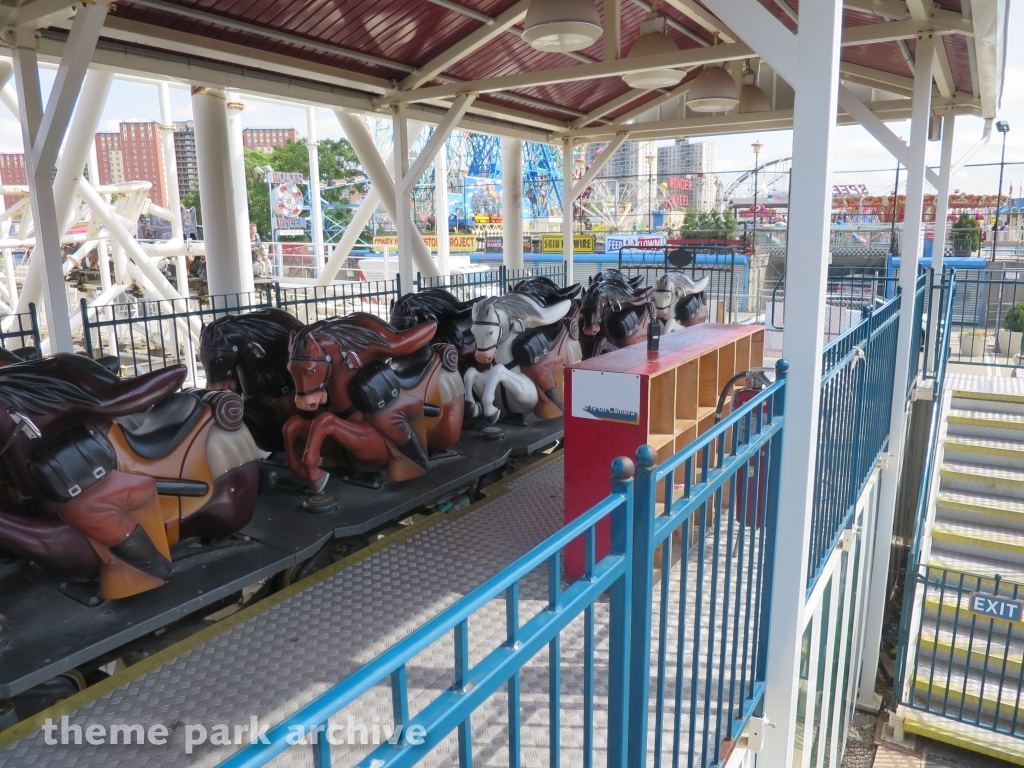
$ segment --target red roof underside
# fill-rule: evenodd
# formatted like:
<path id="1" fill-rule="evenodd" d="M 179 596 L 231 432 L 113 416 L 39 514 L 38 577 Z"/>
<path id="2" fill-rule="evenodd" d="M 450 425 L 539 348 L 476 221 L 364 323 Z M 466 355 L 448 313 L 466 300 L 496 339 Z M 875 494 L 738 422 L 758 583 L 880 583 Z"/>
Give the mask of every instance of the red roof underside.
<path id="1" fill-rule="evenodd" d="M 180 9 L 194 9 L 262 27 L 267 34 L 242 32 L 181 14 L 150 9 L 127 1 L 117 5 L 117 17 L 210 38 L 383 79 L 401 80 L 412 67 L 422 66 L 481 26 L 482 22 L 425 0 L 180 0 L 174 4 Z M 620 77 L 555 84 L 484 95 L 480 100 L 545 117 L 567 122 L 630 90 Z M 563 54 L 538 52 L 513 33 L 503 33 L 444 72 L 443 81 L 479 79 L 581 64 L 580 60 Z M 842 60 L 902 76 L 911 76 L 897 42 L 843 48 Z M 972 91 L 966 44 L 962 36 L 950 35 L 942 38 L 958 90 Z M 622 55 L 626 54 L 640 34 L 640 24 L 647 11 L 630 0 L 621 0 Z M 273 38 L 277 32 L 297 36 L 325 46 L 343 48 L 387 61 L 377 64 L 354 59 L 339 52 L 323 51 Z M 514 4 L 515 0 L 456 0 L 462 7 L 494 17 Z M 710 43 L 711 34 L 665 2 L 660 11 L 698 38 Z M 864 12 L 845 10 L 844 27 L 879 23 L 885 20 Z M 762 5 L 792 31 L 796 26 L 773 0 L 765 0 Z M 700 46 L 692 37 L 670 27 L 668 33 L 683 50 Z M 603 60 L 603 40 L 579 53 L 595 61 Z M 959 0 L 941 0 L 942 8 L 959 13 Z M 621 114 L 657 96 L 651 94 L 617 111 Z M 529 104 L 514 98 L 515 94 L 533 101 Z M 798 3 L 794 0 L 789 4 L 798 12 Z M 603 15 L 603 0 L 596 1 Z"/>

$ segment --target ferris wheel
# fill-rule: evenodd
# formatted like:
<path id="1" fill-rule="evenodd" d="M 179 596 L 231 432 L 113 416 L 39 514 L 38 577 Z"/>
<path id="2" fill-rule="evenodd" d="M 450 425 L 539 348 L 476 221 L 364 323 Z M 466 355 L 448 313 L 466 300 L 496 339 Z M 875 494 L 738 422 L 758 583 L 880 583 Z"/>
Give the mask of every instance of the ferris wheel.
<path id="1" fill-rule="evenodd" d="M 790 174 L 792 163 L 792 156 L 781 156 L 768 160 L 757 167 L 757 190 L 760 195 L 765 195 L 773 193 L 781 193 L 788 194 Z M 755 171 L 751 169 L 735 178 L 725 189 L 723 195 L 723 200 L 727 201 L 738 198 L 752 198 L 754 194 L 754 187 Z"/>

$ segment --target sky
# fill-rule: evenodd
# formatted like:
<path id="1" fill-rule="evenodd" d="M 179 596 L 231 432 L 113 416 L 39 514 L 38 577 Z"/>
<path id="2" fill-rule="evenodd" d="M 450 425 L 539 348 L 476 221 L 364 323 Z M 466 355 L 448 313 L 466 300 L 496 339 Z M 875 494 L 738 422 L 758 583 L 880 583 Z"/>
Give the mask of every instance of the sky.
<path id="1" fill-rule="evenodd" d="M 1009 122 L 1011 129 L 1006 141 L 1006 160 L 1024 162 L 1024 46 L 1015 43 L 1013 30 L 1024 32 L 1024 2 L 1011 3 L 1010 18 L 1011 41 L 1007 52 L 1007 68 L 999 118 Z M 119 122 L 129 120 L 160 120 L 156 86 L 150 84 L 115 79 L 102 115 L 100 131 L 117 131 Z M 787 130 L 702 138 L 718 143 L 718 171 L 750 168 L 753 164 L 752 142 L 762 142 L 761 161 L 788 156 L 792 148 L 792 132 Z M 833 167 L 836 171 L 896 168 L 893 158 L 860 126 L 837 127 Z M 243 96 L 245 107 L 242 117 L 244 127 L 294 127 L 302 137 L 307 134 L 305 109 Z M 976 142 L 982 133 L 983 122 L 979 117 L 957 117 L 953 157 L 959 157 Z M 0 152 L 22 152 L 21 127 L 12 114 L 0 104 Z M 341 138 L 343 133 L 331 110 L 316 109 L 317 131 L 320 138 Z M 172 111 L 176 120 L 192 119 L 190 91 L 171 85 Z M 1002 137 L 994 133 L 992 140 L 971 163 L 999 163 Z M 910 123 L 887 123 L 894 133 L 909 141 Z M 45 69 L 40 72 L 44 98 L 52 83 L 55 70 Z M 940 142 L 929 142 L 928 163 L 938 165 Z M 1008 174 L 1010 184 L 1019 177 L 1015 190 L 1024 186 L 1023 166 L 1016 174 Z M 959 182 L 955 177 L 950 185 L 955 190 Z M 971 186 L 965 177 L 959 180 L 964 186 Z"/>

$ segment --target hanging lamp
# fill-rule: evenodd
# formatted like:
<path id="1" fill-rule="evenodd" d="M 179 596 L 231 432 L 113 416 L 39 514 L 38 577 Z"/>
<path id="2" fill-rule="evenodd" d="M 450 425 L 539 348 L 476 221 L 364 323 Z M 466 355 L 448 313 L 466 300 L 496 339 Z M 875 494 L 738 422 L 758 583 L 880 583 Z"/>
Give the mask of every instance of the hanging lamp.
<path id="1" fill-rule="evenodd" d="M 571 52 L 587 48 L 596 42 L 601 36 L 603 31 L 600 22 L 600 17 L 593 0 L 532 0 L 524 21 L 523 39 L 536 49 L 547 52 Z"/>
<path id="2" fill-rule="evenodd" d="M 660 54 L 678 52 L 678 45 L 665 33 L 667 22 L 666 17 L 658 12 L 658 0 L 654 0 L 650 10 L 641 23 L 641 35 L 632 46 L 626 58 L 631 59 Z M 640 89 L 650 89 L 675 87 L 685 75 L 685 71 L 667 68 L 625 74 L 623 79 L 629 87 Z"/>
<path id="3" fill-rule="evenodd" d="M 744 64 L 742 78 L 744 85 L 740 88 L 739 101 L 739 112 L 743 114 L 756 113 L 770 111 L 771 107 L 769 98 L 757 84 L 757 73 L 750 68 L 748 59 Z"/>
<path id="4" fill-rule="evenodd" d="M 734 108 L 739 102 L 739 89 L 731 75 L 726 71 L 721 63 L 710 63 L 705 65 L 704 70 L 691 82 L 686 104 L 692 111 L 706 113 L 727 112 Z M 718 45 L 718 37 L 717 32 L 714 37 L 713 45 Z"/>

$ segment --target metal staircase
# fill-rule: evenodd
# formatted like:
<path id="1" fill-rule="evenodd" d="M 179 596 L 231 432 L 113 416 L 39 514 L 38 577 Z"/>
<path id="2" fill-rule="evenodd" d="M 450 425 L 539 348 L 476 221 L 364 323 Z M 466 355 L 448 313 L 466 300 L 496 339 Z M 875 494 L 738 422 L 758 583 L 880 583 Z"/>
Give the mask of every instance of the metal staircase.
<path id="1" fill-rule="evenodd" d="M 944 421 L 939 427 L 937 488 L 933 493 L 930 531 L 926 526 L 917 575 L 914 612 L 903 695 L 908 708 L 904 729 L 1024 766 L 1024 627 L 1017 609 L 1017 622 L 993 619 L 975 610 L 974 595 L 997 597 L 995 604 L 981 603 L 986 609 L 1014 612 L 1013 604 L 1024 601 L 1024 381 L 1004 378 L 956 377 Z"/>

